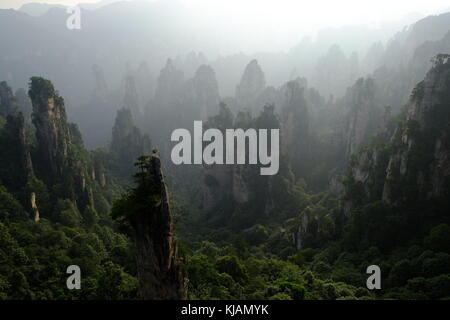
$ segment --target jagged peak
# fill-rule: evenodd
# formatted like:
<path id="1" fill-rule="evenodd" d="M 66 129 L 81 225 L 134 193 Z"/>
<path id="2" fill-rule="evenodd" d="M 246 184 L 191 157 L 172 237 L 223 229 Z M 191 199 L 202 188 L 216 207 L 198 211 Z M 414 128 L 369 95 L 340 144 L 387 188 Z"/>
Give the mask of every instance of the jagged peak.
<path id="1" fill-rule="evenodd" d="M 264 73 L 257 60 L 253 58 L 248 64 L 245 69 L 241 79 L 240 86 L 241 86 L 245 83 L 254 83 L 257 87 L 258 89 L 262 89 L 264 88 L 266 84 L 265 77 Z"/>

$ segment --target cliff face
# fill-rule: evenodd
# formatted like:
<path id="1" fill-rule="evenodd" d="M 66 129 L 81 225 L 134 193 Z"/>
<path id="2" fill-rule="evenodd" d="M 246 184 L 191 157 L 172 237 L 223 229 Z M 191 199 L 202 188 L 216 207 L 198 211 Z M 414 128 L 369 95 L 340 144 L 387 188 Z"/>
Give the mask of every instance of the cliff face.
<path id="1" fill-rule="evenodd" d="M 146 156 L 140 157 L 137 163 L 139 171 L 135 176 L 138 186 L 130 191 L 128 195 L 119 200 L 113 208 L 113 217 L 123 217 L 130 227 L 136 248 L 137 271 L 140 285 L 139 290 L 142 299 L 182 299 L 186 295 L 183 275 L 180 269 L 174 237 L 172 232 L 171 215 L 169 204 L 169 197 L 161 168 L 161 163 L 158 155 L 154 154 L 150 157 Z"/>
<path id="2" fill-rule="evenodd" d="M 424 80 L 416 86 L 406 107 L 406 113 L 402 119 L 391 132 L 391 138 L 386 141 L 362 150 L 354 156 L 350 164 L 350 182 L 347 186 L 347 194 L 352 193 L 351 199 L 352 205 L 365 199 L 373 201 L 381 200 L 389 204 L 397 204 L 443 197 L 448 197 L 450 188 L 450 131 L 448 125 L 450 121 L 450 62 L 448 56 L 441 55 L 436 59 L 432 68 L 427 74 Z M 359 185 L 361 191 L 357 191 Z"/>
<path id="3" fill-rule="evenodd" d="M 290 158 L 292 167 L 296 175 L 300 177 L 306 175 L 306 164 L 310 155 L 309 148 L 309 122 L 310 122 L 307 102 L 305 96 L 306 85 L 297 80 L 288 82 L 285 89 L 285 102 L 282 108 L 281 115 L 281 120 L 282 128 L 281 132 L 282 136 L 282 149 Z"/>
<path id="4" fill-rule="evenodd" d="M 184 288 L 180 271 L 177 259 L 177 253 L 171 226 L 171 216 L 167 189 L 164 180 L 159 157 L 154 154 L 150 159 L 148 166 L 144 168 L 148 177 L 143 186 L 144 190 L 139 190 L 151 195 L 151 202 L 147 208 L 139 214 L 131 218 L 131 225 L 135 231 L 135 235 L 137 251 L 137 263 L 138 275 L 140 282 L 140 292 L 143 299 L 179 299 L 185 297 Z"/>
<path id="5" fill-rule="evenodd" d="M 399 184 L 409 185 L 408 191 L 412 191 L 413 198 L 427 199 L 438 197 L 448 196 L 450 188 L 450 129 L 448 125 L 450 121 L 450 56 L 442 55 L 437 57 L 432 68 L 427 74 L 423 82 L 419 83 L 414 90 L 409 103 L 405 123 L 397 128 L 392 140 L 397 142 L 399 148 L 390 156 L 383 192 L 383 201 L 392 202 L 399 198 L 405 199 L 409 198 L 405 191 Z"/>
<path id="6" fill-rule="evenodd" d="M 87 206 L 93 206 L 93 196 L 92 191 L 94 179 L 91 174 L 92 168 L 90 156 L 84 148 L 81 134 L 75 124 L 68 123 L 65 110 L 63 98 L 58 95 L 50 81 L 42 78 L 32 77 L 30 84 L 29 94 L 33 107 L 32 120 L 36 130 L 35 132 L 37 145 L 32 154 L 33 163 L 37 177 L 43 181 L 49 186 L 58 190 L 59 196 L 73 201 L 79 209 L 83 209 Z"/>
<path id="7" fill-rule="evenodd" d="M 381 117 L 381 111 L 377 105 L 376 98 L 376 91 L 374 81 L 371 79 L 359 79 L 353 87 L 349 88 L 344 99 L 349 110 L 347 115 L 344 142 L 345 140 L 345 153 L 347 159 L 360 147 L 368 143 L 373 136 L 377 133 L 377 129 L 379 125 Z"/>
<path id="8" fill-rule="evenodd" d="M 58 95 L 50 81 L 40 78 L 31 78 L 29 94 L 33 107 L 33 123 L 36 129 L 36 136 L 38 143 L 38 148 L 37 153 L 41 160 L 39 164 L 42 170 L 51 177 L 52 182 L 57 182 L 63 175 L 64 171 L 68 164 L 67 160 L 69 144 L 71 143 L 69 128 L 67 122 L 63 98 Z"/>

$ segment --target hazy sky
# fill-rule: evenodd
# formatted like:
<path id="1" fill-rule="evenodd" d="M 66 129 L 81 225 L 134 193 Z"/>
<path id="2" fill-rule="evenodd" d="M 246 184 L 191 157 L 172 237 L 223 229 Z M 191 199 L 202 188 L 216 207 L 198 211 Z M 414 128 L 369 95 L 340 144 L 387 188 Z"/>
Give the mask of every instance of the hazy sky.
<path id="1" fill-rule="evenodd" d="M 363 0 L 316 0 L 312 1 L 296 0 L 181 0 L 179 1 L 203 7 L 209 10 L 215 6 L 215 10 L 236 11 L 236 10 L 243 11 L 253 10 L 256 6 L 266 13 L 273 13 L 273 11 L 294 14 L 299 11 L 310 11 L 312 10 L 333 18 L 339 16 L 345 19 L 352 19 L 363 20 L 367 18 L 392 18 L 399 14 L 404 14 L 415 11 L 426 14 L 434 13 L 437 10 L 449 8 L 450 4 L 448 0 L 379 0 L 375 1 Z M 90 3 L 101 2 L 101 0 L 45 0 L 41 1 L 23 0 L 0 0 L 0 8 L 17 8 L 26 3 L 32 2 L 55 3 L 70 5 L 78 3 Z"/>
<path id="2" fill-rule="evenodd" d="M 375 1 L 369 0 L 291 0 L 178 0 L 194 8 L 201 9 L 206 15 L 219 15 L 228 17 L 229 21 L 266 21 L 266 23 L 274 24 L 316 26 L 333 26 L 345 24 L 377 23 L 384 20 L 391 20 L 415 12 L 423 14 L 432 14 L 450 8 L 450 2 L 446 0 L 379 0 Z M 17 8 L 25 3 L 34 2 L 56 3 L 70 5 L 78 3 L 89 3 L 102 2 L 98 0 L 45 0 L 41 1 L 23 0 L 0 0 L 0 8 Z"/>
<path id="3" fill-rule="evenodd" d="M 58 4 L 71 5 L 76 4 L 81 2 L 84 3 L 90 3 L 101 2 L 98 0 L 85 0 L 81 1 L 77 0 L 46 0 L 38 1 L 40 0 L 35 1 L 29 0 L 0 0 L 0 8 L 18 8 L 22 5 L 26 3 L 34 2 L 38 2 L 54 4 Z"/>
<path id="4" fill-rule="evenodd" d="M 328 21 L 331 24 L 354 24 L 378 22 L 382 20 L 386 20 L 395 19 L 401 16 L 415 12 L 423 14 L 431 14 L 441 10 L 450 8 L 450 2 L 446 0 L 379 0 L 375 1 L 369 0 L 309 0 L 307 1 L 301 0 L 187 0 L 182 1 L 211 12 L 221 12 L 230 16 L 233 21 L 236 16 L 247 15 L 258 15 L 266 18 L 275 20 L 279 23 L 318 23 L 323 24 Z"/>
<path id="5" fill-rule="evenodd" d="M 438 13 L 450 8 L 449 0 L 334 0 L 199 0 L 159 0 L 164 1 L 181 2 L 188 7 L 198 22 L 207 30 L 212 24 L 245 35 L 264 40 L 270 38 L 276 42 L 283 43 L 291 39 L 298 41 L 302 35 L 313 35 L 317 30 L 329 27 L 336 27 L 346 25 L 369 25 L 375 27 L 386 21 L 397 21 L 406 16 L 415 13 L 421 16 Z M 42 2 L 72 5 L 80 2 L 85 3 L 102 2 L 98 0 L 45 0 L 41 1 L 19 0 L 0 0 L 0 8 L 17 8 L 28 2 Z M 153 0 L 133 0 L 137 1 L 155 1 Z M 109 2 L 118 0 L 106 0 Z"/>
<path id="6" fill-rule="evenodd" d="M 38 2 L 54 4 L 59 4 L 72 5 L 81 2 L 86 3 L 90 3 L 101 2 L 98 0 L 86 0 L 82 1 L 74 0 L 45 0 L 41 1 L 23 0 L 0 0 L 0 8 L 18 8 L 22 5 L 26 3 L 34 2 Z"/>

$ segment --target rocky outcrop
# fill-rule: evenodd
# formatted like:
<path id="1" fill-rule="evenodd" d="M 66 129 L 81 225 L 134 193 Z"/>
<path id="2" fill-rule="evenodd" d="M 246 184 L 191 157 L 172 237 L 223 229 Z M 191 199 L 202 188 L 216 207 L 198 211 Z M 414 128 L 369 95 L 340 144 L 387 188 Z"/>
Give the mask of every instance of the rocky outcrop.
<path id="1" fill-rule="evenodd" d="M 60 199 L 67 199 L 76 206 L 81 213 L 86 207 L 107 209 L 101 212 L 106 215 L 109 204 L 106 196 L 115 185 L 106 181 L 104 164 L 105 160 L 104 153 L 100 150 L 89 152 L 84 148 L 82 136 L 76 125 L 67 121 L 63 98 L 55 90 L 51 81 L 42 78 L 34 77 L 30 80 L 29 95 L 33 109 L 32 118 L 35 131 L 29 130 L 31 124 L 25 120 L 22 112 L 7 116 L 6 121 L 0 132 L 0 183 L 13 192 L 19 194 L 21 203 L 32 214 L 32 218 L 37 222 L 43 217 L 50 220 L 61 222 L 58 210 L 54 206 L 53 200 Z M 52 199 L 41 198 L 44 184 L 47 190 L 51 190 Z"/>
<path id="2" fill-rule="evenodd" d="M 118 201 L 119 205 L 113 209 L 113 217 L 124 217 L 131 228 L 131 235 L 134 241 L 136 248 L 137 271 L 139 282 L 139 293 L 141 298 L 153 300 L 160 299 L 182 299 L 186 297 L 184 278 L 180 268 L 176 245 L 172 229 L 171 213 L 169 202 L 169 196 L 161 167 L 160 157 L 155 153 L 151 156 L 141 156 L 136 164 L 140 170 L 135 176 L 138 186 L 131 190 L 127 196 Z"/>
<path id="3" fill-rule="evenodd" d="M 50 177 L 53 183 L 60 179 L 63 175 L 68 164 L 67 160 L 69 145 L 71 142 L 69 128 L 67 123 L 66 112 L 64 106 L 64 101 L 55 90 L 52 83 L 48 80 L 35 77 L 31 79 L 29 94 L 33 107 L 33 123 L 36 129 L 36 137 L 38 142 L 37 153 L 40 159 L 39 164 L 43 172 Z"/>
<path id="4" fill-rule="evenodd" d="M 310 217 L 308 212 L 303 212 L 300 216 L 300 221 L 299 226 L 297 230 L 297 232 L 295 236 L 296 244 L 297 249 L 299 250 L 303 249 L 303 239 L 307 233 L 308 229 L 308 226 L 310 222 L 311 217 Z"/>
<path id="5" fill-rule="evenodd" d="M 303 177 L 306 175 L 308 159 L 310 157 L 309 146 L 309 123 L 310 121 L 308 107 L 308 103 L 305 96 L 306 84 L 297 79 L 296 81 L 291 81 L 287 83 L 284 89 L 285 95 L 285 100 L 281 110 L 281 133 L 282 137 L 281 142 L 281 151 L 289 157 L 294 173 L 299 177 Z"/>
<path id="6" fill-rule="evenodd" d="M 256 59 L 253 59 L 246 67 L 239 83 L 236 88 L 236 97 L 237 103 L 242 109 L 253 110 L 259 110 L 261 107 L 257 102 L 259 97 L 263 92 L 266 86 L 265 76 L 263 72 Z"/>
<path id="7" fill-rule="evenodd" d="M 118 110 L 114 126 L 112 132 L 112 137 L 110 149 L 116 169 L 117 174 L 124 178 L 130 177 L 134 171 L 134 160 L 141 155 L 150 153 L 151 147 L 151 142 L 149 137 L 141 132 L 134 124 L 132 113 L 130 109 L 123 109 Z"/>
<path id="8" fill-rule="evenodd" d="M 416 86 L 406 107 L 406 113 L 403 120 L 398 123 L 391 133 L 391 138 L 380 144 L 383 135 L 378 136 L 378 143 L 361 150 L 353 156 L 350 165 L 349 178 L 346 185 L 346 197 L 351 201 L 353 205 L 367 201 L 376 201 L 380 200 L 391 205 L 408 203 L 435 198 L 443 198 L 448 197 L 450 188 L 450 133 L 448 125 L 450 121 L 450 60 L 448 55 L 439 55 L 435 60 L 432 68 L 427 74 L 424 80 Z"/>
<path id="9" fill-rule="evenodd" d="M 400 198 L 405 200 L 411 196 L 415 199 L 428 199 L 438 197 L 448 196 L 450 184 L 450 131 L 448 125 L 450 121 L 450 55 L 438 55 L 431 70 L 427 74 L 423 82 L 419 83 L 414 90 L 407 108 L 407 116 L 404 124 L 398 127 L 392 139 L 397 142 L 398 146 L 389 159 L 383 193 L 383 201 L 390 203 L 394 202 Z M 408 184 L 411 192 L 407 195 L 400 185 Z"/>
<path id="10" fill-rule="evenodd" d="M 185 117 L 186 122 L 194 120 L 206 120 L 210 115 L 216 114 L 220 99 L 218 85 L 214 71 L 210 66 L 205 65 L 201 65 L 197 70 L 193 79 L 189 80 L 186 85 L 185 94 L 191 110 L 186 110 L 186 106 L 184 109 Z M 189 119 L 194 115 L 193 119 Z"/>
<path id="11" fill-rule="evenodd" d="M 36 194 L 33 192 L 32 191 L 30 198 L 31 210 L 32 208 L 33 213 L 33 217 L 35 222 L 39 222 L 40 221 L 40 217 L 38 208 L 36 202 Z"/>
<path id="12" fill-rule="evenodd" d="M 137 265 L 138 275 L 140 282 L 140 293 L 142 298 L 147 299 L 179 299 L 185 297 L 183 279 L 179 267 L 177 259 L 177 252 L 171 226 L 171 216 L 167 189 L 164 180 L 159 157 L 154 154 L 150 159 L 148 166 L 144 168 L 148 177 L 146 182 L 149 194 L 152 198 L 152 205 L 148 207 L 141 215 L 134 216 L 131 223 L 135 231 L 135 235 L 137 251 Z"/>
<path id="13" fill-rule="evenodd" d="M 180 98 L 182 93 L 184 80 L 184 76 L 183 72 L 177 69 L 171 59 L 168 59 L 165 66 L 161 71 L 158 79 L 155 94 L 155 107 L 162 109 L 165 107 L 170 107 L 171 110 L 176 110 L 176 108 L 180 102 Z"/>
<path id="14" fill-rule="evenodd" d="M 354 154 L 350 160 L 349 179 L 345 183 L 345 191 L 348 197 L 344 197 L 344 213 L 348 214 L 355 205 L 359 205 L 366 201 L 376 201 L 381 199 L 383 192 L 383 185 L 386 178 L 386 168 L 389 161 L 390 151 L 387 145 L 380 145 L 373 148 L 367 148 L 361 149 L 358 153 Z"/>
<path id="15" fill-rule="evenodd" d="M 381 112 L 377 104 L 376 99 L 375 85 L 373 79 L 362 79 L 362 78 L 357 81 L 353 87 L 349 88 L 344 99 L 345 103 L 349 109 L 346 121 L 346 126 L 344 135 L 346 160 L 361 147 L 368 144 L 373 136 L 378 133 L 377 130 L 380 126 Z"/>
<path id="16" fill-rule="evenodd" d="M 32 103 L 33 109 L 32 119 L 36 130 L 36 135 L 37 145 L 32 154 L 33 161 L 37 177 L 50 186 L 57 186 L 61 197 L 65 197 L 74 201 L 79 209 L 83 209 L 88 205 L 93 206 L 93 200 L 92 189 L 86 161 L 80 156 L 80 152 L 84 149 L 81 134 L 76 125 L 68 123 L 64 104 L 64 100 L 55 90 L 52 83 L 48 80 L 37 77 L 32 77 L 30 83 L 29 95 Z"/>

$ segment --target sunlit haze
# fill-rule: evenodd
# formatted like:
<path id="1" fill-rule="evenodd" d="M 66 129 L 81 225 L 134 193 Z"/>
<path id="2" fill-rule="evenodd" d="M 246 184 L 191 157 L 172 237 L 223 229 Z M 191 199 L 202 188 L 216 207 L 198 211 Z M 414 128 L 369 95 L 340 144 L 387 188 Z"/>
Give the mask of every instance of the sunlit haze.
<path id="1" fill-rule="evenodd" d="M 238 24 L 241 29 L 251 28 L 274 32 L 282 30 L 306 33 L 315 31 L 320 28 L 356 24 L 363 24 L 377 26 L 383 22 L 397 19 L 412 14 L 426 15 L 438 13 L 450 7 L 448 0 L 431 0 L 427 1 L 417 0 L 407 0 L 395 1 L 383 0 L 370 2 L 355 0 L 344 0 L 340 1 L 328 0 L 305 1 L 287 0 L 167 0 L 163 1 L 181 2 L 191 7 L 203 18 L 209 22 L 214 21 L 222 24 Z M 52 0 L 40 1 L 18 0 L 1 0 L 0 8 L 17 8 L 26 3 L 40 2 L 54 4 L 73 5 L 79 3 L 104 3 L 116 2 L 120 0 L 108 0 L 104 1 L 94 0 Z M 138 1 L 155 1 L 153 0 L 134 0 Z"/>

